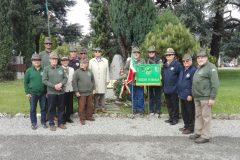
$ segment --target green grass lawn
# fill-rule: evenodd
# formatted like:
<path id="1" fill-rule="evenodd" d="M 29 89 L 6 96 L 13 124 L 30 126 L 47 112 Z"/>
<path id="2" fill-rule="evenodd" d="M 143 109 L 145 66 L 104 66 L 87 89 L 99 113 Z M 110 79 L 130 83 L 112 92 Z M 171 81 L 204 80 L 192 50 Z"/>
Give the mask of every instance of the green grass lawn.
<path id="1" fill-rule="evenodd" d="M 213 109 L 214 113 L 227 113 L 229 114 L 240 113 L 240 69 L 231 70 L 227 69 L 221 69 L 220 71 L 219 69 L 220 88 L 219 87 L 218 94 L 216 100 L 216 104 Z"/>
<path id="2" fill-rule="evenodd" d="M 213 109 L 214 113 L 224 113 L 231 114 L 236 113 L 240 114 L 240 69 L 231 70 L 227 70 L 221 69 L 220 71 L 219 69 L 220 87 L 218 93 L 218 95 L 216 100 L 216 104 Z M 15 80 L 17 81 L 0 82 L 0 112 L 13 113 L 28 113 L 29 111 L 29 104 L 28 100 L 25 95 L 23 85 L 23 81 L 21 80 Z M 121 108 L 121 111 L 124 113 L 130 112 L 132 108 L 126 107 L 128 108 Z M 164 105 L 162 108 L 162 112 L 166 114 L 166 108 Z M 75 100 L 74 109 L 76 111 L 77 111 L 76 107 L 77 107 L 76 101 Z"/>

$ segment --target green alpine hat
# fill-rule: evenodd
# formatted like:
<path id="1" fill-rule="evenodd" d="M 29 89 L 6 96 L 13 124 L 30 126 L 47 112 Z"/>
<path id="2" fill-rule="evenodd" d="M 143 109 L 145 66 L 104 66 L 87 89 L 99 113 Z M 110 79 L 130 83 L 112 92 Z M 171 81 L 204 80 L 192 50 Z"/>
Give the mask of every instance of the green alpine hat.
<path id="1" fill-rule="evenodd" d="M 207 57 L 206 51 L 202 51 L 204 50 L 200 51 L 201 52 L 197 53 L 197 57 Z"/>
<path id="2" fill-rule="evenodd" d="M 151 46 L 148 48 L 148 52 L 156 52 L 155 46 Z"/>
<path id="3" fill-rule="evenodd" d="M 183 60 L 192 60 L 192 59 L 191 55 L 187 54 L 185 54 L 182 59 Z"/>
<path id="4" fill-rule="evenodd" d="M 165 55 L 174 54 L 175 54 L 175 50 L 174 52 L 173 48 L 168 48 L 165 53 Z"/>

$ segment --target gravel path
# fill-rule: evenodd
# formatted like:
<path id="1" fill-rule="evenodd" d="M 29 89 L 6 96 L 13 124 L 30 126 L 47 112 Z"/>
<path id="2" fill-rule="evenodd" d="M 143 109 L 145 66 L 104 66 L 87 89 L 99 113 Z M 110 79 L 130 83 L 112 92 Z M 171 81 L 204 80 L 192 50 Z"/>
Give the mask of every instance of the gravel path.
<path id="1" fill-rule="evenodd" d="M 128 118 L 119 118 L 97 117 L 95 122 L 89 122 L 84 126 L 80 125 L 78 118 L 74 118 L 74 124 L 67 124 L 67 130 L 58 129 L 55 133 L 41 127 L 34 131 L 30 127 L 30 122 L 29 118 L 17 117 L 12 118 L 0 118 L 0 160 L 17 160 L 21 159 L 28 160 L 60 160 L 64 159 L 71 160 L 76 160 L 80 159 L 89 160 L 177 160 L 235 160 L 240 160 L 240 120 L 213 120 L 212 127 L 212 138 L 210 143 L 199 145 L 188 139 L 188 135 L 182 135 L 178 130 L 183 124 L 181 120 L 179 124 L 172 126 L 164 122 L 165 118 L 159 119 L 155 117 L 136 118 L 132 119 Z"/>
<path id="2" fill-rule="evenodd" d="M 113 135 L 121 135 L 142 136 L 146 135 L 153 136 L 187 136 L 181 134 L 177 129 L 183 126 L 183 122 L 181 120 L 179 124 L 172 126 L 164 122 L 165 119 L 161 118 L 160 119 L 155 117 L 129 119 L 131 118 L 116 118 L 100 117 L 96 118 L 96 121 L 92 122 L 87 121 L 85 126 L 80 125 L 78 118 L 74 118 L 74 123 L 66 125 L 68 129 L 64 130 L 58 128 L 56 132 L 52 132 L 47 129 L 43 129 L 40 125 L 37 130 L 31 130 L 30 126 L 30 122 L 29 118 L 16 117 L 12 118 L 0 118 L 0 135 L 64 135 L 68 136 L 77 135 L 102 134 Z M 222 136 L 233 137 L 240 137 L 240 120 L 213 120 L 211 129 L 212 137 Z"/>

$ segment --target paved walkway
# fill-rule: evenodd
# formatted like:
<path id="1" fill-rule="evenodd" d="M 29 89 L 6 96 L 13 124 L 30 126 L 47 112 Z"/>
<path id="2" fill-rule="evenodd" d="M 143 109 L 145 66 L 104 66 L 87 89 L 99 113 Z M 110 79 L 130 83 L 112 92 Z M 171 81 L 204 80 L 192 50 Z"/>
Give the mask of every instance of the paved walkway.
<path id="1" fill-rule="evenodd" d="M 73 124 L 67 124 L 68 130 L 63 130 L 59 129 L 55 132 L 50 132 L 49 129 L 44 129 L 40 127 L 35 131 L 30 129 L 30 122 L 28 118 L 0 118 L 0 160 L 15 159 L 17 160 L 22 159 L 42 159 L 46 160 L 55 159 L 67 159 L 71 160 L 76 159 L 93 160 L 98 159 L 103 160 L 125 160 L 123 159 L 135 160 L 148 159 L 146 160 L 162 159 L 166 160 L 175 159 L 184 160 L 189 159 L 224 160 L 240 160 L 240 121 L 236 120 L 213 120 L 212 127 L 212 138 L 210 143 L 198 145 L 188 139 L 188 136 L 181 134 L 177 129 L 183 126 L 182 122 L 174 126 L 164 123 L 164 119 L 159 119 L 155 117 L 130 119 L 126 118 L 111 118 L 101 117 L 97 118 L 95 122 L 87 122 L 86 126 L 81 126 L 76 117 Z"/>

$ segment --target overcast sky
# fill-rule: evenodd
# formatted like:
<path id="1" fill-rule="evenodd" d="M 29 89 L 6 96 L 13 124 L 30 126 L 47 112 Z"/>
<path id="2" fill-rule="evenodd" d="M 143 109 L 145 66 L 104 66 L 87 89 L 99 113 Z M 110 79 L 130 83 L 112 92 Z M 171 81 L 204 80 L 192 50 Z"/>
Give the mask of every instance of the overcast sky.
<path id="1" fill-rule="evenodd" d="M 84 1 L 86 0 L 76 0 L 77 4 L 74 7 L 70 8 L 67 14 L 68 23 L 78 23 L 83 26 L 83 33 L 84 35 L 90 32 L 89 15 L 89 5 Z M 238 17 L 240 16 L 240 12 L 236 10 L 234 10 L 232 14 L 232 16 L 237 18 Z M 232 8 L 231 6 L 228 7 Z"/>
<path id="2" fill-rule="evenodd" d="M 84 35 L 88 33 L 89 33 L 90 27 L 89 20 L 88 16 L 89 18 L 89 5 L 84 1 L 86 0 L 76 0 L 77 2 L 78 3 L 74 6 L 75 7 L 69 8 L 68 14 L 67 12 L 67 17 L 68 23 L 78 23 L 83 26 L 83 33 Z"/>

